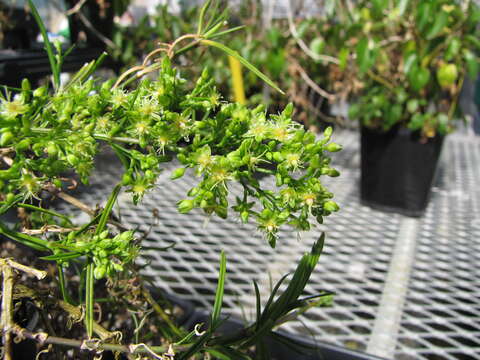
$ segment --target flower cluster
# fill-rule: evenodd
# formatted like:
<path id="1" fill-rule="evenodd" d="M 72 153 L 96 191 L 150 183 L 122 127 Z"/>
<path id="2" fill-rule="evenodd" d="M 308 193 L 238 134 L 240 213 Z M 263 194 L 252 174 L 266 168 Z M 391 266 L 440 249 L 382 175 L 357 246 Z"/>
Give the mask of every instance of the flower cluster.
<path id="1" fill-rule="evenodd" d="M 85 255 L 92 259 L 94 266 L 94 277 L 99 280 L 107 275 L 111 277 L 116 273 L 124 270 L 124 266 L 132 261 L 136 256 L 138 252 L 138 246 L 133 244 L 134 236 L 134 231 L 125 231 L 111 238 L 108 229 L 97 235 L 92 235 L 87 233 L 79 235 L 71 231 L 63 245 L 68 247 L 72 254 L 80 256 Z"/>
<path id="2" fill-rule="evenodd" d="M 330 142 L 332 131 L 327 128 L 321 140 L 292 120 L 293 106 L 289 105 L 278 115 L 267 115 L 263 106 L 251 109 L 239 104 L 222 102 L 212 80 L 205 70 L 192 90 L 188 91 L 184 81 L 166 58 L 163 63 L 157 80 L 143 80 L 132 90 L 112 87 L 111 81 L 97 84 L 92 80 L 70 84 L 52 96 L 43 88 L 30 92 L 27 82 L 23 92 L 12 101 L 3 99 L 0 117 L 2 128 L 1 147 L 12 147 L 12 164 L 0 171 L 0 191 L 11 198 L 20 193 L 23 197 L 34 196 L 48 183 L 61 186 L 60 174 L 72 168 L 86 183 L 101 141 L 109 144 L 126 168 L 121 183 L 132 194 L 135 204 L 154 185 L 161 171 L 160 164 L 176 157 L 182 166 L 171 173 L 174 180 L 191 170 L 201 179 L 188 193 L 189 198 L 178 202 L 178 210 L 184 214 L 195 208 L 202 208 L 206 213 L 226 217 L 230 208 L 236 211 L 244 222 L 254 217 L 260 230 L 265 232 L 271 245 L 275 246 L 276 235 L 281 225 L 289 224 L 300 230 L 309 230 L 313 220 L 321 222 L 325 216 L 338 209 L 337 204 L 330 199 L 334 196 L 321 184 L 320 176 L 338 176 L 338 172 L 330 166 L 328 153 L 340 150 L 340 145 Z M 243 188 L 244 195 L 232 206 L 228 199 L 230 182 L 238 182 Z M 276 189 L 266 189 L 258 180 L 258 173 L 265 173 L 276 179 Z M 100 261 L 96 275 L 100 277 L 112 268 Z M 95 255 L 96 260 L 103 257 Z"/>

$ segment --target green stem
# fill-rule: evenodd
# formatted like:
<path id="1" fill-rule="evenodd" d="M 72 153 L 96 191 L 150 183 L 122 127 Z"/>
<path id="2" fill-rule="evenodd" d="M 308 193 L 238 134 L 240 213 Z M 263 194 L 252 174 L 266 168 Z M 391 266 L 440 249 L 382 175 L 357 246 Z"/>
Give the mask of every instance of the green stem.
<path id="1" fill-rule="evenodd" d="M 124 137 L 111 137 L 107 135 L 97 134 L 93 134 L 93 137 L 97 140 L 111 141 L 124 143 L 135 144 L 140 144 L 140 140 L 134 138 Z"/>
<path id="2" fill-rule="evenodd" d="M 369 77 L 376 81 L 380 83 L 388 89 L 394 92 L 394 86 L 391 84 L 386 80 L 379 76 L 375 74 L 370 70 L 368 70 L 367 73 Z"/>
<path id="3" fill-rule="evenodd" d="M 94 265 L 91 259 L 88 259 L 87 262 L 85 284 L 86 284 L 85 301 L 86 310 L 85 317 L 85 321 L 87 332 L 88 338 L 92 338 L 93 333 L 94 313 L 93 315 L 94 299 L 94 277 L 93 273 L 94 269 Z"/>
<path id="4" fill-rule="evenodd" d="M 462 87 L 463 87 L 463 83 L 465 78 L 465 74 L 463 74 L 458 84 L 455 96 L 454 97 L 452 103 L 448 112 L 448 119 L 451 120 L 457 107 L 458 102 Z"/>
<path id="5" fill-rule="evenodd" d="M 64 300 L 66 302 L 69 304 L 74 305 L 73 299 L 70 296 L 66 288 L 66 284 L 65 279 L 63 268 L 61 264 L 57 263 L 58 273 L 58 279 L 61 293 Z"/>
<path id="6" fill-rule="evenodd" d="M 181 337 L 182 335 L 181 331 L 180 330 L 172 321 L 169 316 L 162 308 L 153 298 L 150 293 L 148 289 L 145 288 L 142 283 L 142 293 L 145 298 L 149 304 L 153 307 L 154 310 L 162 319 L 173 332 L 176 335 Z"/>
<path id="7" fill-rule="evenodd" d="M 113 137 L 106 135 L 95 133 L 91 135 L 97 140 L 110 141 L 125 143 L 134 144 L 140 144 L 140 140 L 134 138 L 124 137 Z M 41 128 L 35 127 L 37 128 L 31 128 L 31 131 L 35 133 L 44 134 L 49 133 L 54 130 L 53 129 L 47 128 Z M 69 134 L 72 131 L 68 131 Z"/>

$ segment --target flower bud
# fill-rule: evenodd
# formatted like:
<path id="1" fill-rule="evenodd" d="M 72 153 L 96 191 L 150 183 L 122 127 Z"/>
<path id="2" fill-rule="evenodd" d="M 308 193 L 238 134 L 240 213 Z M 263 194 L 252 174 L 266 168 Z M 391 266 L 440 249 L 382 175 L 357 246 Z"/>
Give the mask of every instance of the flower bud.
<path id="1" fill-rule="evenodd" d="M 326 201 L 323 205 L 325 211 L 326 210 L 330 212 L 335 212 L 339 210 L 339 207 L 337 203 L 331 200 L 328 200 L 330 201 Z"/>
<path id="2" fill-rule="evenodd" d="M 3 133 L 0 138 L 0 146 L 6 146 L 8 145 L 13 141 L 14 137 L 13 133 L 9 131 L 7 131 Z"/>
<path id="3" fill-rule="evenodd" d="M 329 144 L 325 146 L 325 150 L 326 150 L 330 152 L 337 152 L 341 150 L 342 150 L 342 146 L 336 143 L 329 143 Z"/>
<path id="4" fill-rule="evenodd" d="M 249 216 L 249 212 L 247 211 L 242 211 L 240 214 L 240 216 L 242 223 L 246 224 L 248 222 Z"/>
<path id="5" fill-rule="evenodd" d="M 94 275 L 95 279 L 102 279 L 106 274 L 106 267 L 103 265 L 95 267 L 94 271 Z"/>
<path id="6" fill-rule="evenodd" d="M 186 169 L 182 167 L 174 170 L 171 175 L 171 179 L 174 180 L 180 178 L 184 175 Z"/>
<path id="7" fill-rule="evenodd" d="M 194 205 L 194 201 L 189 199 L 184 199 L 186 200 L 182 200 L 177 203 L 177 208 L 179 212 L 183 214 L 187 213 L 193 209 Z"/>

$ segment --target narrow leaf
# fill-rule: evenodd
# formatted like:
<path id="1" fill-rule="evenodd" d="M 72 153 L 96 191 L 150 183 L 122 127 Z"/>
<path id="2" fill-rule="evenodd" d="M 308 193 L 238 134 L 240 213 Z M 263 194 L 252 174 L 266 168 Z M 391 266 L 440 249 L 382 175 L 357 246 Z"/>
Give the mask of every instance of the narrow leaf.
<path id="1" fill-rule="evenodd" d="M 199 16 L 199 20 L 198 24 L 197 33 L 199 35 L 201 34 L 203 30 L 203 26 L 205 14 L 209 6 L 210 6 L 211 0 L 207 0 L 202 7 Z"/>
<path id="2" fill-rule="evenodd" d="M 30 204 L 23 203 L 19 203 L 15 205 L 22 208 L 24 208 L 48 214 L 52 216 L 58 217 L 65 220 L 69 223 L 71 224 L 71 221 L 67 216 L 54 211 L 35 206 Z"/>
<path id="3" fill-rule="evenodd" d="M 107 223 L 114 205 L 116 201 L 122 186 L 120 184 L 116 186 L 115 187 L 110 196 L 105 207 L 102 212 L 96 230 L 95 234 L 97 235 L 101 233 L 104 229 Z"/>
<path id="4" fill-rule="evenodd" d="M 83 255 L 82 253 L 78 252 L 69 252 L 65 253 L 61 253 L 47 256 L 41 257 L 40 258 L 44 260 L 50 261 L 69 260 L 77 258 Z"/>
<path id="5" fill-rule="evenodd" d="M 201 43 L 210 46 L 215 47 L 223 51 L 227 54 L 235 58 L 257 76 L 274 89 L 281 93 L 281 94 L 285 94 L 276 84 L 260 71 L 253 65 L 240 55 L 239 55 L 237 51 L 233 50 L 222 44 L 215 41 L 209 40 L 203 39 L 205 40 L 201 40 Z"/>
<path id="6" fill-rule="evenodd" d="M 261 317 L 261 298 L 259 288 L 257 283 L 254 279 L 254 287 L 256 299 L 256 321 L 257 325 L 259 324 Z"/>
<path id="7" fill-rule="evenodd" d="M 0 234 L 1 234 L 13 240 L 23 244 L 32 248 L 36 250 L 44 251 L 48 251 L 49 249 L 48 245 L 48 241 L 35 237 L 25 234 L 10 230 L 7 226 L 0 222 Z"/>
<path id="8" fill-rule="evenodd" d="M 93 307 L 94 309 L 94 265 L 89 258 L 86 266 L 85 291 L 85 304 L 86 308 L 85 315 L 85 321 L 88 338 L 91 338 L 93 334 L 94 314 Z"/>
<path id="9" fill-rule="evenodd" d="M 212 314 L 211 319 L 211 327 L 214 328 L 218 325 L 221 309 L 223 301 L 224 290 L 224 286 L 226 271 L 226 257 L 224 252 L 222 250 L 220 261 L 219 278 L 216 293 L 214 305 Z"/>
<path id="10" fill-rule="evenodd" d="M 45 46 L 50 64 L 53 76 L 53 81 L 55 89 L 58 89 L 60 85 L 60 73 L 51 42 L 49 40 L 46 28 L 35 6 L 32 1 L 33 0 L 28 0 L 28 3 L 31 10 L 33 16 L 36 22 L 39 27 L 41 34 L 45 44 Z"/>

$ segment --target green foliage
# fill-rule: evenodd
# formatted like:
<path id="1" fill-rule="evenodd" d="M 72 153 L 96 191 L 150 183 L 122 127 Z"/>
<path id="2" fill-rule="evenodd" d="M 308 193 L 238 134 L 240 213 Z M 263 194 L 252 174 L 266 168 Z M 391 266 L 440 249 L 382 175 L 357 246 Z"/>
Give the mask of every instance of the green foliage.
<path id="1" fill-rule="evenodd" d="M 397 124 L 419 131 L 426 137 L 431 137 L 438 133 L 444 134 L 453 129 L 453 119 L 459 116 L 457 109 L 458 98 L 465 76 L 475 76 L 478 72 L 478 52 L 480 48 L 476 40 L 478 36 L 477 26 L 480 10 L 474 2 L 468 1 L 453 2 L 444 0 L 421 1 L 417 0 L 405 0 L 393 2 L 384 0 L 357 2 L 353 8 L 349 19 L 339 23 L 350 36 L 344 43 L 357 61 L 349 61 L 350 73 L 355 75 L 354 81 L 361 83 L 364 90 L 354 91 L 353 105 L 350 111 L 350 117 L 358 119 L 366 126 L 387 130 Z"/>
<path id="2" fill-rule="evenodd" d="M 174 178 L 190 169 L 201 178 L 200 183 L 189 191 L 190 200 L 179 203 L 179 210 L 184 213 L 194 208 L 201 208 L 208 214 L 226 215 L 229 208 L 228 183 L 236 180 L 243 186 L 245 195 L 233 210 L 247 213 L 257 219 L 257 224 L 268 236 L 275 235 L 282 224 L 290 223 L 300 230 L 309 229 L 311 222 L 309 216 L 321 217 L 330 213 L 323 205 L 333 196 L 320 182 L 319 176 L 331 174 L 334 170 L 329 165 L 328 153 L 340 149 L 327 136 L 319 141 L 291 119 L 293 109 L 289 105 L 281 114 L 267 116 L 261 107 L 253 110 L 238 104 L 222 103 L 211 78 L 205 72 L 191 91 L 186 90 L 185 81 L 178 78 L 177 73 L 166 57 L 157 81 L 143 80 L 135 90 L 128 91 L 120 88 L 110 90 L 108 84 L 97 84 L 91 80 L 75 85 L 51 95 L 45 94 L 28 98 L 21 96 L 3 102 L 3 109 L 15 109 L 2 113 L 3 131 L 11 133 L 16 138 L 14 163 L 0 175 L 5 180 L 1 190 L 28 199 L 37 195 L 54 180 L 60 180 L 61 174 L 72 168 L 86 184 L 93 165 L 99 141 L 108 141 L 126 166 L 122 184 L 137 203 L 154 184 L 161 171 L 160 165 L 177 157 L 183 167 L 173 173 Z M 279 188 L 275 191 L 264 189 L 255 177 L 256 171 L 264 171 L 276 177 Z M 259 200 L 263 209 L 258 211 L 246 206 L 252 197 Z M 262 168 L 268 163 L 273 169 Z"/>
<path id="3" fill-rule="evenodd" d="M 172 45 L 160 61 L 136 67 L 145 73 L 159 71 L 155 79 L 134 80 L 138 77 L 128 70 L 115 81 L 100 81 L 91 77 L 105 56 L 86 65 L 63 87 L 55 74 L 60 72 L 63 56 L 59 50 L 54 55 L 52 44 L 44 37 L 53 73 L 53 90 L 46 85 L 33 90 L 26 79 L 17 94 L 7 93 L 0 98 L 0 150 L 5 160 L 0 171 L 0 214 L 20 208 L 28 210 L 31 222 L 42 228 L 38 237 L 14 230 L 0 222 L 0 234 L 44 253 L 43 259 L 57 263 L 59 290 L 68 306 L 75 306 L 62 268 L 80 259 L 80 286 L 77 292 L 81 305 L 85 307 L 84 319 L 87 336 L 91 339 L 98 330 L 94 322 L 95 280 L 106 278 L 110 281 L 137 275 L 133 266 L 139 251 L 139 240 L 134 231 L 126 230 L 112 218 L 112 210 L 121 191 L 131 192 L 133 204 L 138 204 L 146 193 L 157 183 L 163 164 L 176 159 L 181 165 L 170 174 L 173 181 L 191 172 L 198 176 L 198 182 L 178 204 L 178 211 L 184 214 L 198 208 L 208 215 L 215 214 L 225 219 L 231 209 L 245 222 L 253 220 L 271 246 L 275 248 L 279 229 L 287 224 L 300 231 L 309 230 L 313 224 L 339 209 L 331 193 L 321 183 L 322 176 L 338 176 L 339 172 L 330 165 L 329 153 L 339 151 L 341 146 L 331 141 L 332 129 L 328 128 L 319 138 L 292 120 L 293 105 L 289 104 L 276 114 L 268 114 L 262 104 L 254 109 L 223 100 L 207 70 L 203 70 L 197 81 L 187 80 L 170 59 L 200 44 L 212 46 L 236 57 L 256 75 L 274 87 L 273 82 L 233 50 L 209 39 L 232 33 L 222 29 L 225 16 L 208 13 L 211 7 L 216 10 L 216 3 L 207 1 L 201 12 L 196 33 L 183 38 L 193 40 L 177 51 Z M 323 245 L 323 236 L 303 258 L 286 290 L 274 300 L 281 282 L 276 288 L 262 314 L 258 314 L 258 322 L 237 335 L 237 340 L 217 338 L 214 331 L 221 323 L 220 317 L 226 272 L 226 255 L 221 255 L 219 278 L 210 327 L 204 334 L 193 340 L 192 335 L 176 329 L 160 307 L 152 305 L 174 334 L 164 332 L 171 344 L 183 344 L 185 350 L 178 359 L 189 358 L 199 352 L 206 352 L 222 358 L 248 358 L 245 354 L 252 344 L 260 344 L 261 336 L 271 333 L 273 327 L 293 310 L 307 306 L 307 301 L 299 298 L 318 259 Z M 111 147 L 125 168 L 121 181 L 112 191 L 103 209 L 88 211 L 92 219 L 75 229 L 67 214 L 59 213 L 30 203 L 43 197 L 46 192 L 57 194 L 67 192 L 64 175 L 76 176 L 87 186 L 101 143 Z M 237 197 L 235 205 L 230 203 L 229 187 L 234 181 L 243 188 L 243 196 Z M 275 178 L 276 188 L 268 188 L 257 179 L 260 172 Z M 270 32 L 271 41 L 278 44 L 281 35 Z M 49 232 L 49 226 L 55 227 L 59 231 Z M 141 295 L 150 302 L 144 290 Z"/>

